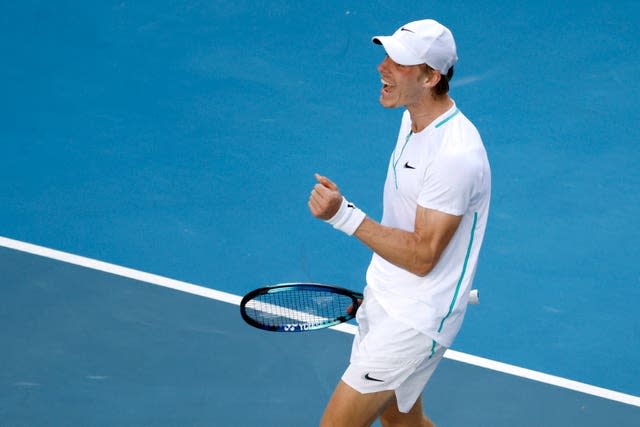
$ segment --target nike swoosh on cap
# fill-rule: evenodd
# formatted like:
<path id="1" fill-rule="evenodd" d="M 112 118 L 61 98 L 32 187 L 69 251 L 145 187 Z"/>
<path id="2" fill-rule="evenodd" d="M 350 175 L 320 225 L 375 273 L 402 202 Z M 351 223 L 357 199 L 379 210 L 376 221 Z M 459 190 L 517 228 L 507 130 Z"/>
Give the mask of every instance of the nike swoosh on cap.
<path id="1" fill-rule="evenodd" d="M 402 27 L 400 31 L 405 31 L 410 32 L 415 34 L 415 32 L 409 29 Z"/>

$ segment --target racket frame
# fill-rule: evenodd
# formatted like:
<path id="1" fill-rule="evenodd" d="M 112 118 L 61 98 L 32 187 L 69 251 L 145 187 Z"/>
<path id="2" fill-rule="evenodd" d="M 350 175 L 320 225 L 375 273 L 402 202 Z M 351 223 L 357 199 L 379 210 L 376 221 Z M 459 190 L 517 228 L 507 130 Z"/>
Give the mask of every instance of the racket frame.
<path id="1" fill-rule="evenodd" d="M 336 286 L 317 283 L 297 282 L 292 282 L 262 287 L 254 290 L 246 294 L 242 299 L 240 305 L 240 312 L 243 319 L 246 323 L 259 329 L 274 332 L 302 332 L 322 329 L 337 325 L 353 319 L 360 304 L 363 298 L 363 294 L 344 288 Z M 352 303 L 352 311 L 336 318 L 321 322 L 309 323 L 301 322 L 295 324 L 296 320 L 292 319 L 291 323 L 279 325 L 268 325 L 258 322 L 246 313 L 247 304 L 259 296 L 296 289 L 310 291 L 320 291 L 332 293 L 349 297 Z"/>

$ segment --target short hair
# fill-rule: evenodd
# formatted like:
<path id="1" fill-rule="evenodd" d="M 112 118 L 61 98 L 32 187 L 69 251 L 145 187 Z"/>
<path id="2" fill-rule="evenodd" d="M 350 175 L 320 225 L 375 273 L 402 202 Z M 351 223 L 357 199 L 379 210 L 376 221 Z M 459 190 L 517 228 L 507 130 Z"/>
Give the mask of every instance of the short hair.
<path id="1" fill-rule="evenodd" d="M 441 96 L 447 94 L 449 91 L 449 82 L 452 78 L 454 74 L 454 68 L 455 67 L 451 66 L 446 74 L 446 75 L 441 73 L 441 77 L 439 81 L 436 85 L 433 90 L 433 94 L 436 96 Z M 426 64 L 425 65 L 428 73 L 433 73 L 431 72 L 438 71 Z"/>

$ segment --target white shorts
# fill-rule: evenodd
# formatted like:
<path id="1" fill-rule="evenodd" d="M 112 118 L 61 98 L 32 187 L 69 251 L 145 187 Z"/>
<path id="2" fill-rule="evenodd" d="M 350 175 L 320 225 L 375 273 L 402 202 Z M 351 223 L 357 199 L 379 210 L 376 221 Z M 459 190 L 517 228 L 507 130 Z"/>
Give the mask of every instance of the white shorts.
<path id="1" fill-rule="evenodd" d="M 366 287 L 364 301 L 357 313 L 358 329 L 353 341 L 350 363 L 341 380 L 362 394 L 390 390 L 395 391 L 399 411 L 405 413 L 411 409 L 419 397 L 446 350 L 429 337 L 388 316 Z"/>

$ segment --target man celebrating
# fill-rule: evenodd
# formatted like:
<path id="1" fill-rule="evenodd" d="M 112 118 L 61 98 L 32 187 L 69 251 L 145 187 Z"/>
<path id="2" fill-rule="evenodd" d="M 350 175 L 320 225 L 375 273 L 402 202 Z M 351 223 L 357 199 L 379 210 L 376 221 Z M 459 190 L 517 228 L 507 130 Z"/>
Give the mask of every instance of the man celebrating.
<path id="1" fill-rule="evenodd" d="M 357 314 L 358 330 L 353 343 L 350 363 L 327 406 L 321 422 L 322 427 L 369 427 L 379 416 L 383 426 L 434 426 L 423 413 L 421 394 L 446 349 L 450 347 L 462 324 L 487 222 L 491 182 L 490 169 L 485 149 L 477 129 L 462 113 L 448 94 L 454 66 L 458 58 L 454 39 L 450 31 L 438 22 L 429 19 L 408 23 L 391 35 L 374 37 L 373 42 L 383 46 L 387 55 L 378 68 L 382 83 L 380 102 L 385 108 L 405 107 L 397 142 L 391 156 L 385 185 L 382 221 L 378 224 L 345 198 L 336 185 L 326 177 L 318 175 L 308 203 L 311 213 L 349 235 L 354 235 L 374 252 L 367 272 L 363 303 Z"/>

